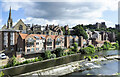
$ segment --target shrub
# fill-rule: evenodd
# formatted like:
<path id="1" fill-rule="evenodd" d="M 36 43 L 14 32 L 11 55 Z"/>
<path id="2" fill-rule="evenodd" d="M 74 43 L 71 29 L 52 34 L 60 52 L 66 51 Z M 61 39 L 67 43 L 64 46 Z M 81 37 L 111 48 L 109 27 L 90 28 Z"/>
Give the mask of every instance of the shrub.
<path id="1" fill-rule="evenodd" d="M 52 53 L 50 57 L 52 58 L 56 58 L 56 54 L 53 53 L 53 55 Z"/>
<path id="2" fill-rule="evenodd" d="M 4 77 L 4 74 L 1 70 L 0 75 L 0 77 Z"/>
<path id="3" fill-rule="evenodd" d="M 74 50 L 73 48 L 74 52 L 78 52 L 78 45 L 75 41 L 74 46 Z"/>
<path id="4" fill-rule="evenodd" d="M 80 50 L 81 54 L 85 54 L 94 53 L 95 51 L 95 49 L 90 47 L 84 47 L 86 48 L 81 48 Z"/>
<path id="5" fill-rule="evenodd" d="M 112 44 L 109 42 L 105 41 L 103 47 L 102 45 L 103 50 L 107 50 L 112 47 Z"/>
<path id="6" fill-rule="evenodd" d="M 119 45 L 118 41 L 114 44 L 112 45 L 115 46 L 116 49 L 119 49 Z"/>
<path id="7" fill-rule="evenodd" d="M 88 56 L 88 61 L 91 61 L 91 56 Z"/>
<path id="8" fill-rule="evenodd" d="M 74 54 L 76 52 L 70 51 L 69 50 L 68 55 Z"/>
<path id="9" fill-rule="evenodd" d="M 95 49 L 96 48 L 92 45 L 88 45 L 88 47 Z"/>
<path id="10" fill-rule="evenodd" d="M 50 59 L 51 53 L 52 52 L 48 50 L 46 51 L 45 52 L 45 57 L 46 59 Z"/>
<path id="11" fill-rule="evenodd" d="M 88 61 L 91 61 L 91 56 L 84 56 L 84 59 L 88 59 Z"/>
<path id="12" fill-rule="evenodd" d="M 101 51 L 103 49 L 101 47 L 97 47 L 96 50 L 97 51 Z"/>
<path id="13" fill-rule="evenodd" d="M 64 52 L 63 55 L 64 56 L 68 55 L 68 52 Z"/>
<path id="14" fill-rule="evenodd" d="M 40 56 L 38 57 L 39 61 L 42 61 L 44 59 Z"/>
<path id="15" fill-rule="evenodd" d="M 93 58 L 97 59 L 98 57 L 98 55 L 95 55 Z"/>
<path id="16" fill-rule="evenodd" d="M 55 48 L 57 49 L 53 52 L 56 54 L 56 57 L 62 57 L 62 55 L 64 50 L 61 48 Z"/>

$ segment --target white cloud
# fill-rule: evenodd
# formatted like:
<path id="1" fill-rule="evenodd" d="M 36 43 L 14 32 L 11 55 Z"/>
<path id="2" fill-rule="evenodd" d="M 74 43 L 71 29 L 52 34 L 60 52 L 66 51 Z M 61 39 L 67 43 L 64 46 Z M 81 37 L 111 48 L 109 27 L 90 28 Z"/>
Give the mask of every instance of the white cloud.
<path id="1" fill-rule="evenodd" d="M 77 24 L 86 24 L 98 22 L 104 22 L 104 21 L 109 25 L 113 24 L 114 23 L 107 20 L 102 19 L 103 15 L 103 12 L 109 10 L 113 11 L 117 11 L 118 5 L 118 0 L 85 0 L 87 1 L 83 0 L 56 0 L 58 1 L 54 0 L 33 0 L 35 1 L 29 0 L 23 0 L 25 1 L 19 0 L 4 0 L 3 4 L 2 2 L 2 6 L 4 9 L 4 11 L 8 11 L 10 6 L 11 6 L 13 10 L 19 10 L 19 8 L 23 8 L 25 12 L 26 16 L 29 16 L 25 19 L 22 20 L 26 23 L 42 24 L 40 25 L 51 24 L 60 24 L 62 25 L 69 24 L 71 27 Z M 44 5 L 43 3 L 41 4 L 38 2 L 70 2 L 68 3 L 59 4 L 59 3 L 55 5 L 56 4 L 51 4 L 49 3 Z M 51 6 L 54 5 L 56 6 Z M 38 3 L 35 3 L 36 2 Z"/>
<path id="2" fill-rule="evenodd" d="M 2 19 L 0 19 L 0 30 L 2 26 Z"/>
<path id="3" fill-rule="evenodd" d="M 44 25 L 49 24 L 50 25 L 51 24 L 58 25 L 59 23 L 60 26 L 64 26 L 68 24 L 71 28 L 72 27 L 78 24 L 85 24 L 83 25 L 91 24 L 95 24 L 97 20 L 97 22 L 106 22 L 106 26 L 107 24 L 109 28 L 110 27 L 111 27 L 111 23 L 112 25 L 115 24 L 109 21 L 107 21 L 103 19 L 99 19 L 89 20 L 83 19 L 79 19 L 73 20 L 75 19 L 67 20 L 50 20 L 52 21 L 45 19 L 41 18 L 37 18 L 27 17 L 29 18 L 22 19 L 24 23 L 29 24 L 38 24 L 46 26 Z M 113 25 L 112 27 L 114 27 Z M 15 22 L 15 24 L 16 24 L 16 23 Z M 109 26 L 109 25 L 110 25 L 110 26 Z"/>

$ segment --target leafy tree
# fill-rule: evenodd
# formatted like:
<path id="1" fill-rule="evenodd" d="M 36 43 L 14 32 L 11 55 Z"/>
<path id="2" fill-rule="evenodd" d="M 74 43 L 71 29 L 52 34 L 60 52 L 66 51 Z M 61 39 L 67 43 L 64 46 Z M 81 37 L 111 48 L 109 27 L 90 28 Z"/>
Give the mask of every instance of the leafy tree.
<path id="1" fill-rule="evenodd" d="M 83 55 L 84 54 L 95 53 L 95 47 L 92 45 L 87 46 L 89 47 L 81 48 L 80 51 Z"/>
<path id="2" fill-rule="evenodd" d="M 67 35 L 70 35 L 70 32 L 68 28 Z"/>
<path id="3" fill-rule="evenodd" d="M 74 52 L 78 52 L 78 45 L 75 41 L 74 46 Z"/>
<path id="4" fill-rule="evenodd" d="M 61 48 L 55 48 L 57 49 L 53 52 L 56 54 L 56 57 L 62 57 L 63 51 L 63 49 Z"/>
<path id="5" fill-rule="evenodd" d="M 50 50 L 46 50 L 48 51 L 45 51 L 45 57 L 46 59 L 50 59 L 51 55 L 51 51 Z"/>
<path id="6" fill-rule="evenodd" d="M 61 27 L 61 28 L 63 32 L 63 34 L 65 34 L 65 30 L 64 27 Z"/>
<path id="7" fill-rule="evenodd" d="M 87 39 L 88 37 L 87 33 L 86 32 L 83 28 L 82 25 L 78 25 L 74 27 L 73 27 L 75 35 L 82 36 L 83 36 L 84 39 Z"/>

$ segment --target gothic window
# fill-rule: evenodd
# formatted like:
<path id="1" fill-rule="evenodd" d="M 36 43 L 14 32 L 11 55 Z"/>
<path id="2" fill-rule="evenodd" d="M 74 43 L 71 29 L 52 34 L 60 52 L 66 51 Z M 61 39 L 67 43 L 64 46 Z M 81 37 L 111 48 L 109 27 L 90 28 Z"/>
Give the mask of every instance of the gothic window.
<path id="1" fill-rule="evenodd" d="M 21 24 L 19 27 L 19 30 L 23 30 L 23 26 Z"/>

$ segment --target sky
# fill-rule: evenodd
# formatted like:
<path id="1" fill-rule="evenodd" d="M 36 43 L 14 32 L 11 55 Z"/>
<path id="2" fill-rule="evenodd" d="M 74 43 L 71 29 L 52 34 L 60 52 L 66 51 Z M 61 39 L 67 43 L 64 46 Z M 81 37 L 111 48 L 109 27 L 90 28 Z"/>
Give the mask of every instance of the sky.
<path id="1" fill-rule="evenodd" d="M 0 28 L 5 24 L 6 24 L 8 19 L 10 6 L 11 6 L 12 10 L 13 27 L 19 20 L 20 19 L 22 19 L 25 24 L 41 24 L 39 25 L 53 24 L 62 26 L 69 25 L 69 27 L 72 27 L 78 24 L 94 24 L 97 22 L 106 22 L 107 27 L 114 27 L 118 22 L 118 0 L 33 0 L 35 1 L 31 0 L 4 0 L 0 1 Z"/>

